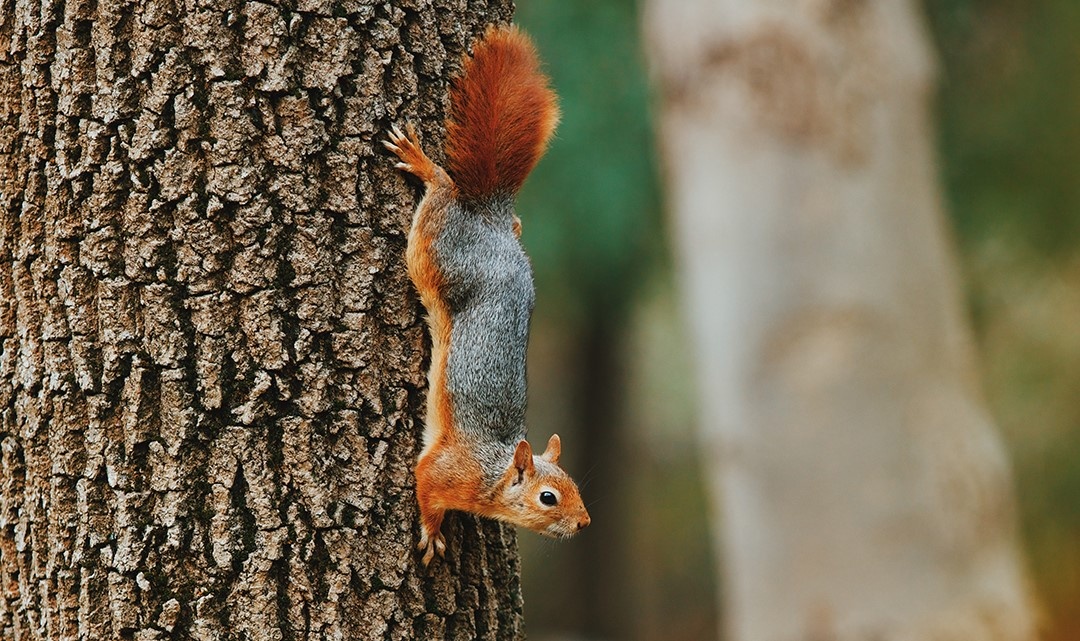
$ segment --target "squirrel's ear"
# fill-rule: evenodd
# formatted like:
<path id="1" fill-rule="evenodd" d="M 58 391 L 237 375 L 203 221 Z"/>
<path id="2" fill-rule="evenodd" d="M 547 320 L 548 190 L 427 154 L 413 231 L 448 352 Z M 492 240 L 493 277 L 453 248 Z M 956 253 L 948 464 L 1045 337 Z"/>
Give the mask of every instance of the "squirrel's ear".
<path id="1" fill-rule="evenodd" d="M 526 440 L 521 440 L 517 446 L 514 455 L 513 464 L 518 473 L 518 479 L 521 480 L 523 474 L 527 473 L 531 474 L 534 470 L 533 456 L 531 447 Z"/>
<path id="2" fill-rule="evenodd" d="M 558 464 L 561 453 L 561 442 L 560 438 L 557 434 L 553 434 L 550 438 L 542 457 L 554 464 Z"/>

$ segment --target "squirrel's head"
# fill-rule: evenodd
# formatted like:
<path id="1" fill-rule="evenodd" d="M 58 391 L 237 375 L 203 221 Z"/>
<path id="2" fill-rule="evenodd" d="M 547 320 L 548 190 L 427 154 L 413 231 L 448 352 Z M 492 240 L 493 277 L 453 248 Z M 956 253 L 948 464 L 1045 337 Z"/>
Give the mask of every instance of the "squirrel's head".
<path id="1" fill-rule="evenodd" d="M 575 483 L 558 465 L 561 449 L 561 443 L 558 435 L 552 435 L 543 454 L 534 455 L 531 447 L 525 439 L 518 443 L 512 460 L 501 481 L 501 517 L 510 522 L 547 536 L 568 538 L 590 524 L 591 520 Z"/>

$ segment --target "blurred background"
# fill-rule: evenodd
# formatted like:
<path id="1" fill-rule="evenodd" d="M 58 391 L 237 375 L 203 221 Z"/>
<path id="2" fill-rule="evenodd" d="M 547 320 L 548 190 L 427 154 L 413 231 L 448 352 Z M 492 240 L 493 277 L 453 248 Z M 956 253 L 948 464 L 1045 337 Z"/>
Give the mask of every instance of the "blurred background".
<path id="1" fill-rule="evenodd" d="M 706 641 L 720 637 L 715 550 L 710 541 L 707 499 L 698 457 L 692 356 L 680 311 L 653 136 L 654 99 L 645 67 L 638 5 L 629 0 L 520 1 L 516 18 L 537 42 L 560 97 L 564 117 L 550 151 L 527 183 L 519 203 L 525 242 L 537 271 L 538 299 L 529 359 L 531 440 L 541 444 L 552 431 L 563 435 L 565 466 L 581 481 L 594 525 L 574 541 L 558 543 L 522 534 L 527 625 L 530 639 Z M 1072 0 L 928 0 L 923 6 L 938 54 L 937 148 L 970 322 L 976 338 L 985 395 L 1013 460 L 1023 548 L 1043 603 L 1049 641 L 1080 640 L 1080 250 L 1080 3 Z"/>

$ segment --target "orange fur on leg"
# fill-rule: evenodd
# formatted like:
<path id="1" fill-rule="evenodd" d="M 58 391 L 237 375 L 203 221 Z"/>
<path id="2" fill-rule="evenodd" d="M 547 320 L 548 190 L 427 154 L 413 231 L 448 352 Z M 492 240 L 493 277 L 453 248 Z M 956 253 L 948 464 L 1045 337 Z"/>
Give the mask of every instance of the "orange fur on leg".
<path id="1" fill-rule="evenodd" d="M 407 135 L 401 132 L 396 126 L 392 127 L 389 141 L 383 141 L 384 146 L 394 152 L 402 161 L 396 164 L 396 168 L 406 171 L 415 175 L 426 184 L 434 182 L 439 168 L 425 154 L 417 141 L 417 136 L 411 123 L 406 125 Z"/>
<path id="2" fill-rule="evenodd" d="M 420 539 L 416 548 L 423 552 L 422 562 L 425 566 L 429 564 L 435 554 L 443 555 L 445 551 L 445 540 L 441 532 L 441 526 L 445 512 L 443 508 L 436 506 L 435 488 L 430 470 L 432 458 L 430 453 L 422 457 L 416 468 L 417 492 L 417 498 L 420 511 Z"/>
<path id="3" fill-rule="evenodd" d="M 428 383 L 427 410 L 423 449 L 416 470 L 417 498 L 421 514 L 421 530 L 418 548 L 424 551 L 423 561 L 426 566 L 435 554 L 443 555 L 446 542 L 440 530 L 447 503 L 439 495 L 444 489 L 437 481 L 442 477 L 431 470 L 438 459 L 437 444 L 442 444 L 453 419 L 452 399 L 446 387 L 446 370 L 452 325 L 451 314 L 441 293 L 445 287 L 444 277 L 438 266 L 433 243 L 443 229 L 446 209 L 456 195 L 455 186 L 446 173 L 426 156 L 417 141 L 415 130 L 407 124 L 405 134 L 395 127 L 391 133 L 391 140 L 384 144 L 402 160 L 397 167 L 418 176 L 426 185 L 426 192 L 416 211 L 409 234 L 406 255 L 408 272 L 425 308 L 432 346 Z"/>

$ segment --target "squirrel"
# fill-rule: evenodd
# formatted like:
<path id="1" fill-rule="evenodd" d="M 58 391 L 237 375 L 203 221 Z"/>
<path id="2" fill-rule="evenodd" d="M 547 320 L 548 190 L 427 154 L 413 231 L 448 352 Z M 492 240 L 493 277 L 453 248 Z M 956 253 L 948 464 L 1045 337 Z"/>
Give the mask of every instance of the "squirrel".
<path id="1" fill-rule="evenodd" d="M 434 163 L 422 150 L 411 123 L 404 134 L 394 125 L 384 145 L 400 159 L 396 167 L 421 179 L 426 191 L 412 218 L 406 253 L 407 270 L 425 308 L 432 345 L 423 446 L 415 470 L 423 565 L 427 566 L 435 554 L 444 555 L 446 544 L 440 529 L 446 510 L 458 510 L 514 524 L 553 537 L 570 537 L 591 523 L 575 482 L 559 465 L 561 440 L 552 434 L 544 452 L 536 456 L 526 438 L 526 351 L 534 294 L 531 264 L 520 243 L 521 223 L 514 211 L 514 197 L 546 148 L 559 117 L 555 94 L 549 87 L 531 40 L 515 27 L 492 27 L 474 44 L 472 58 L 464 57 L 462 73 L 452 81 L 445 151 L 449 171 Z"/>

